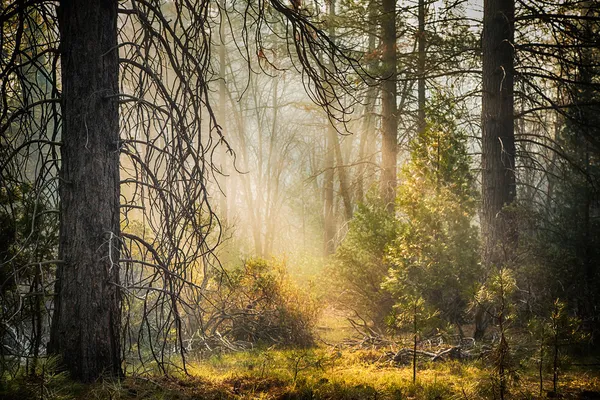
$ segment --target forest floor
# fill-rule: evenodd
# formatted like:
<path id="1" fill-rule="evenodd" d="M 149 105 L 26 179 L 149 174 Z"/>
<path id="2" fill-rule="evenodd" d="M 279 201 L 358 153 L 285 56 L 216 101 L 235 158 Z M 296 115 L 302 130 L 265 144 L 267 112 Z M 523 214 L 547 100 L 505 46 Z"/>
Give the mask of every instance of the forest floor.
<path id="1" fill-rule="evenodd" d="M 108 380 L 89 385 L 74 384 L 60 375 L 5 383 L 5 388 L 0 387 L 0 398 L 13 399 L 122 399 L 127 400 L 158 399 L 334 399 L 361 400 L 398 399 L 499 399 L 498 382 L 488 360 L 430 362 L 422 359 L 418 364 L 416 384 L 412 380 L 413 371 L 410 362 L 400 365 L 390 360 L 390 355 L 398 350 L 384 346 L 370 346 L 363 341 L 352 339 L 356 331 L 342 318 L 331 314 L 327 321 L 319 321 L 320 344 L 309 349 L 285 349 L 274 347 L 231 353 L 214 354 L 190 361 L 187 375 L 163 376 L 132 376 L 118 382 Z M 596 360 L 563 363 L 559 377 L 558 395 L 552 391 L 552 371 L 549 364 L 543 371 L 543 387 L 540 395 L 538 360 L 522 361 L 511 374 L 506 399 L 539 399 L 548 397 L 570 399 L 600 399 L 600 370 Z"/>

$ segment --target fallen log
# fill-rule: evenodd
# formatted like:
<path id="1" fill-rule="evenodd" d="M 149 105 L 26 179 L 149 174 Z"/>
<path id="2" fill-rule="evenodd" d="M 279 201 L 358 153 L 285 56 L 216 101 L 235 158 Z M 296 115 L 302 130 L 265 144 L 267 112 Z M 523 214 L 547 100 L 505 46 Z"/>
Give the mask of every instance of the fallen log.
<path id="1" fill-rule="evenodd" d="M 466 358 L 462 351 L 462 346 L 455 346 L 439 352 L 432 358 L 432 361 L 438 361 L 457 360 L 461 360 Z"/>
<path id="2" fill-rule="evenodd" d="M 477 358 L 477 356 L 463 350 L 462 346 L 457 346 L 444 349 L 436 353 L 422 350 L 417 350 L 416 353 L 417 357 L 428 359 L 435 362 L 439 361 L 460 360 L 471 360 Z M 391 361 L 398 363 L 410 363 L 414 354 L 413 349 L 409 348 L 402 348 L 392 356 Z"/>
<path id="3" fill-rule="evenodd" d="M 413 349 L 408 348 L 404 348 L 397 351 L 391 360 L 398 363 L 405 363 L 411 361 L 414 354 Z M 436 356 L 436 353 L 429 352 L 421 350 L 416 351 L 417 356 L 432 358 Z"/>

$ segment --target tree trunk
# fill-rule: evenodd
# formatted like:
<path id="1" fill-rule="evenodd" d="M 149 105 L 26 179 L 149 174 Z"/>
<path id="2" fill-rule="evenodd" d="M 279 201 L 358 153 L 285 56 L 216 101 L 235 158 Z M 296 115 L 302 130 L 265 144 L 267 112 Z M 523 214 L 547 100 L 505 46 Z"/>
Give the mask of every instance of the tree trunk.
<path id="1" fill-rule="evenodd" d="M 333 126 L 331 121 L 327 121 L 327 135 L 325 139 L 325 155 L 323 196 L 324 200 L 324 255 L 327 256 L 335 252 L 335 243 L 334 241 L 336 228 L 335 219 L 334 192 L 335 144 L 339 144 L 337 137 L 337 132 Z M 328 13 L 332 18 L 335 14 L 335 0 L 330 0 L 327 2 L 328 8 Z M 330 25 L 329 34 L 332 40 L 335 41 L 335 29 Z"/>
<path id="2" fill-rule="evenodd" d="M 517 239 L 515 221 L 511 221 L 511 213 L 504 208 L 512 204 L 516 198 L 514 116 L 514 0 L 485 0 L 482 45 L 483 50 L 482 147 L 482 188 L 483 208 L 482 212 L 483 264 L 487 271 L 500 267 L 509 262 L 514 253 Z M 482 339 L 488 324 L 487 312 L 480 307 L 476 314 L 474 338 Z"/>
<path id="3" fill-rule="evenodd" d="M 60 227 L 59 254 L 63 262 L 57 270 L 56 299 L 49 346 L 49 352 L 60 355 L 72 378 L 89 382 L 103 374 L 111 376 L 121 376 L 120 326 L 119 255 L 120 218 L 119 205 L 119 117 L 118 102 L 112 96 L 118 93 L 117 0 L 89 1 L 80 0 L 65 0 L 60 2 L 58 14 L 61 41 L 62 95 L 62 135 L 60 183 Z"/>
<path id="4" fill-rule="evenodd" d="M 372 85 L 367 88 L 364 102 L 363 121 L 362 130 L 359 143 L 359 150 L 358 159 L 361 164 L 359 165 L 356 180 L 356 190 L 355 201 L 358 203 L 365 201 L 365 182 L 367 186 L 369 185 L 365 181 L 367 174 L 371 172 L 372 167 L 368 163 L 375 161 L 373 156 L 376 151 L 369 146 L 373 140 L 375 131 L 375 122 L 374 113 L 378 89 L 376 85 Z M 372 57 L 376 50 L 377 42 L 377 36 L 368 32 L 368 43 L 367 54 Z M 368 19 L 369 23 L 375 26 L 377 21 L 376 10 L 373 0 L 369 5 Z M 376 75 L 375 70 L 377 66 L 377 60 L 367 63 L 368 70 L 374 76 Z"/>
<path id="5" fill-rule="evenodd" d="M 484 244 L 484 263 L 488 268 L 506 262 L 506 255 L 512 252 L 516 243 L 516 232 L 508 214 L 504 208 L 514 202 L 516 194 L 515 172 L 514 99 L 513 89 L 514 83 L 514 0 L 484 0 L 483 52 L 482 147 L 482 181 L 483 215 L 482 225 Z"/>
<path id="6" fill-rule="evenodd" d="M 396 192 L 397 178 L 397 108 L 396 100 L 397 96 L 397 69 L 396 64 L 397 54 L 395 21 L 396 17 L 396 7 L 395 0 L 382 0 L 382 17 L 381 21 L 383 54 L 383 75 L 384 81 L 382 87 L 382 162 L 381 185 L 381 196 L 389 212 L 393 212 Z"/>
<path id="7" fill-rule="evenodd" d="M 426 97 L 425 66 L 426 68 L 426 44 L 425 21 L 425 0 L 419 0 L 418 11 L 418 66 L 417 70 L 418 78 L 418 117 L 417 126 L 419 134 L 423 134 L 426 126 L 426 117 L 425 113 Z"/>
<path id="8" fill-rule="evenodd" d="M 226 118 L 227 89 L 225 84 L 226 64 L 225 29 L 224 30 L 225 19 L 222 15 L 219 26 L 219 37 L 221 41 L 218 46 L 219 50 L 219 121 L 218 121 L 222 128 L 222 133 L 225 134 Z M 228 221 L 228 177 L 228 169 L 226 166 L 228 159 L 226 146 L 222 145 L 219 152 L 220 158 L 221 170 L 225 177 L 220 181 L 220 186 L 222 193 L 220 199 L 220 218 L 224 221 Z M 223 1 L 220 6 L 224 8 Z"/>
<path id="9" fill-rule="evenodd" d="M 340 194 L 342 198 L 344 207 L 344 213 L 346 221 L 352 220 L 353 211 L 353 207 L 349 189 L 347 168 L 346 168 L 337 132 L 334 127 L 330 123 L 329 132 L 329 136 L 333 143 L 335 152 L 336 164 L 336 168 L 340 185 Z"/>
<path id="10" fill-rule="evenodd" d="M 326 144 L 325 149 L 324 178 L 323 194 L 324 198 L 324 255 L 327 256 L 331 254 L 335 251 L 335 245 L 334 241 L 335 231 L 334 202 L 334 149 L 333 140 L 338 138 L 332 138 L 329 129 L 333 129 L 328 126 L 328 133 L 325 139 Z M 335 135 L 336 131 L 332 134 Z"/>

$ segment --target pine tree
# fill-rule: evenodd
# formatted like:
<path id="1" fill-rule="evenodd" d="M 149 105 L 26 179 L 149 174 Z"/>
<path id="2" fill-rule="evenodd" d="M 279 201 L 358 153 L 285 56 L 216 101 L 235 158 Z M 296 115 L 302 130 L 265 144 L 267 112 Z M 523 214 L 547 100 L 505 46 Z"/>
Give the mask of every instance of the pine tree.
<path id="1" fill-rule="evenodd" d="M 434 115 L 431 111 L 428 126 L 412 143 L 410 160 L 403 168 L 401 174 L 402 183 L 399 188 L 396 208 L 400 224 L 398 237 L 389 248 L 388 257 L 391 266 L 385 287 L 398 296 L 408 290 L 426 301 L 427 306 L 439 310 L 441 318 L 460 327 L 465 321 L 465 314 L 475 283 L 479 276 L 478 247 L 477 229 L 473 224 L 476 208 L 476 199 L 473 177 L 470 171 L 470 158 L 467 151 L 465 134 L 458 129 L 453 120 L 454 107 L 448 105 L 445 112 Z M 441 110 L 444 102 L 438 102 L 430 108 Z"/>

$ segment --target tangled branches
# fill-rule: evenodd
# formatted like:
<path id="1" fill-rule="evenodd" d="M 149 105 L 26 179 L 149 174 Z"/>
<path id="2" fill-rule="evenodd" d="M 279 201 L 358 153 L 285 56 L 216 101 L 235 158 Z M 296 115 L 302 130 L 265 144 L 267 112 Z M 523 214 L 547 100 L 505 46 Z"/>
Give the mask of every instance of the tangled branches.
<path id="1" fill-rule="evenodd" d="M 252 74 L 253 58 L 275 65 L 268 57 L 269 35 L 286 37 L 286 53 L 292 65 L 303 74 L 304 85 L 315 102 L 325 108 L 332 118 L 345 122 L 348 110 L 337 90 L 349 91 L 353 83 L 348 72 L 361 76 L 357 61 L 333 44 L 308 11 L 276 0 L 251 2 L 239 1 L 217 3 L 206 0 L 167 2 L 156 0 L 132 0 L 119 3 L 118 36 L 120 93 L 107 95 L 105 100 L 118 102 L 120 118 L 121 235 L 110 239 L 109 249 L 119 245 L 120 288 L 122 295 L 124 353 L 142 361 L 153 360 L 163 368 L 175 353 L 185 362 L 186 340 L 202 330 L 212 306 L 206 294 L 213 269 L 220 266 L 213 253 L 220 240 L 220 223 L 211 206 L 209 187 L 219 173 L 211 158 L 218 147 L 223 147 L 235 158 L 211 105 L 211 90 L 216 78 L 213 70 L 212 47 L 219 24 L 227 24 Z M 61 108 L 60 49 L 56 2 L 42 0 L 22 1 L 2 2 L 0 17 L 2 24 L 0 39 L 0 82 L 2 89 L 0 113 L 0 144 L 3 217 L 15 224 L 25 213 L 30 224 L 23 234 L 9 233 L 11 246 L 0 254 L 2 310 L 0 324 L 2 360 L 36 357 L 42 352 L 50 328 L 55 268 L 62 260 L 56 260 L 58 219 L 39 225 L 42 215 L 57 215 L 59 187 L 64 183 L 59 180 L 62 112 Z M 22 300 L 28 296 L 37 300 L 29 303 Z M 20 346 L 7 346 L 11 340 Z M 39 251 L 43 241 L 46 251 Z"/>

